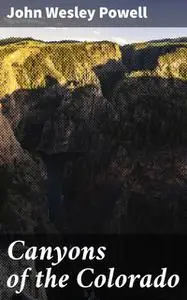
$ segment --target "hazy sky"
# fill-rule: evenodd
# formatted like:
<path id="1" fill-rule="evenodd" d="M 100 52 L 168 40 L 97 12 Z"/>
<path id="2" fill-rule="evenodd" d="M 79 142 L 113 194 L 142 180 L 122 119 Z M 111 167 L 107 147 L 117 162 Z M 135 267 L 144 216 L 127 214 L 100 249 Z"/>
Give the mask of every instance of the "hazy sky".
<path id="1" fill-rule="evenodd" d="M 25 28 L 0 28 L 0 39 L 11 37 L 30 37 L 47 41 L 72 40 L 91 40 L 89 41 L 98 40 L 108 40 L 117 42 L 121 44 L 151 40 L 157 39 L 187 37 L 187 27 L 181 28 L 118 28 L 58 28 Z"/>

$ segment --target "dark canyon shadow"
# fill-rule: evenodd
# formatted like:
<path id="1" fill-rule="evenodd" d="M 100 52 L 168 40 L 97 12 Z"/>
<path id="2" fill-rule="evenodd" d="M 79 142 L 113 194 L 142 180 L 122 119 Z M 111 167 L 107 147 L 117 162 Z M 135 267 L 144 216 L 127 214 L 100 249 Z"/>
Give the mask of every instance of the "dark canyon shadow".
<path id="1" fill-rule="evenodd" d="M 126 67 L 121 61 L 122 60 L 110 60 L 105 64 L 99 65 L 93 68 L 94 73 L 95 73 L 99 80 L 101 84 L 102 92 L 104 96 L 105 97 L 109 100 L 110 100 L 112 96 L 112 92 L 115 87 L 116 83 L 122 80 L 124 76 L 124 73 L 127 72 L 127 68 Z"/>
<path id="2" fill-rule="evenodd" d="M 28 150 L 35 157 L 42 156 L 46 165 L 51 171 L 51 192 L 54 198 L 64 194 L 71 232 L 91 233 L 114 232 L 147 233 L 186 232 L 187 224 L 186 214 L 187 210 L 187 193 L 186 189 L 187 177 L 186 169 L 187 123 L 187 88 L 185 82 L 175 79 L 147 78 L 132 78 L 125 79 L 111 90 L 113 97 L 109 101 L 101 95 L 99 88 L 95 86 L 86 86 L 70 91 L 68 87 L 61 86 L 51 79 L 49 85 L 44 89 L 17 91 L 2 101 L 3 105 L 3 112 L 10 121 L 14 129 L 16 136 L 23 148 Z"/>
<path id="3" fill-rule="evenodd" d="M 115 116 L 111 106 L 101 94 L 100 89 L 92 85 L 82 88 L 75 89 L 72 93 L 65 87 L 60 86 L 53 78 L 47 78 L 47 85 L 45 89 L 40 88 L 35 90 L 23 90 L 16 91 L 11 95 L 1 100 L 3 107 L 3 113 L 9 120 L 22 147 L 30 152 L 35 159 L 41 155 L 48 171 L 50 191 L 49 191 L 55 205 L 56 198 L 59 198 L 63 193 L 68 214 L 73 232 L 90 230 L 98 233 L 108 214 L 111 218 L 111 212 L 117 196 L 120 192 L 120 187 L 118 181 L 114 179 L 107 185 L 105 181 L 103 185 L 98 180 L 95 184 L 93 178 L 100 173 L 102 168 L 106 168 L 110 162 L 113 151 L 114 145 L 109 146 L 110 133 L 107 128 L 108 124 Z M 106 211 L 105 200 L 107 196 L 108 210 Z M 90 193 L 92 189 L 93 197 Z M 105 212 L 105 218 L 102 217 Z"/>
<path id="4" fill-rule="evenodd" d="M 142 71 L 146 70 L 153 71 L 157 66 L 158 62 L 158 58 L 162 55 L 173 53 L 178 49 L 186 46 L 184 46 L 180 44 L 178 45 L 170 45 L 169 43 L 163 47 L 163 45 L 159 46 L 151 46 L 140 49 L 135 50 L 133 45 L 129 45 L 121 48 L 122 54 L 122 60 L 126 68 L 129 73 L 133 71 Z"/>

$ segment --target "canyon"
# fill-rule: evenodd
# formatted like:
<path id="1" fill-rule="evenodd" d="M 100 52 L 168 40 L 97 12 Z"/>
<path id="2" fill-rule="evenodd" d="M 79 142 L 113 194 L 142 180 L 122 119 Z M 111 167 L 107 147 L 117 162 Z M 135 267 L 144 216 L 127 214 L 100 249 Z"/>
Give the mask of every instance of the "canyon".
<path id="1" fill-rule="evenodd" d="M 187 39 L 166 40 L 121 46 L 106 41 L 100 42 L 74 42 L 46 43 L 29 39 L 1 40 L 0 45 L 0 168 L 0 234 L 43 234 L 47 235 L 60 233 L 85 234 L 180 234 L 187 232 L 187 195 L 186 191 L 187 177 L 187 63 Z M 5 287 L 7 278 L 16 268 L 20 275 L 26 267 L 33 267 L 33 274 L 28 283 L 28 295 L 22 295 L 27 299 L 48 299 L 42 286 L 38 291 L 34 286 L 35 267 L 28 261 L 15 261 L 14 265 L 2 248 L 0 254 L 1 276 Z M 52 222 L 49 217 L 48 196 L 48 189 L 55 200 L 60 197 L 62 206 L 58 211 L 60 223 Z M 3 288 L 0 296 L 2 300 L 13 299 L 15 290 Z M 20 256 L 24 253 L 19 249 L 16 255 Z"/>
<path id="2" fill-rule="evenodd" d="M 52 232 L 56 230 L 48 217 L 46 182 L 47 175 L 46 164 L 54 165 L 52 177 L 57 179 L 52 188 L 60 195 L 61 184 L 66 200 L 68 219 L 67 225 L 69 232 L 157 232 L 186 232 L 185 216 L 186 198 L 185 188 L 186 180 L 186 107 L 187 51 L 185 38 L 180 40 L 160 41 L 122 46 L 105 41 L 101 42 L 76 42 L 46 43 L 30 39 L 9 41 L 2 41 L 0 48 L 1 116 L 1 146 L 0 150 L 1 178 L 0 188 L 2 197 L 0 220 L 2 232 Z M 75 159 L 64 162 L 61 153 L 73 153 Z M 63 175 L 60 169 L 63 165 Z"/>

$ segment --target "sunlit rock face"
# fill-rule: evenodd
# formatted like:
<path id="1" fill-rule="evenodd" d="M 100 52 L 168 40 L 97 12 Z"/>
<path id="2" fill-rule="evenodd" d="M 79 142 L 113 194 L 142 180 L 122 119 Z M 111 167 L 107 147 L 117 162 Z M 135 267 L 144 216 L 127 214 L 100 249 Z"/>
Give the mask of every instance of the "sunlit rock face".
<path id="1" fill-rule="evenodd" d="M 94 72 L 94 68 L 100 65 L 104 65 L 111 60 L 117 61 L 121 59 L 121 53 L 119 45 L 110 42 L 78 43 L 65 42 L 59 43 L 44 43 L 37 41 L 29 40 L 26 40 L 15 43 L 10 43 L 0 46 L 0 86 L 2 87 L 0 93 L 0 98 L 4 97 L 7 93 L 9 95 L 19 89 L 33 89 L 46 86 L 46 77 L 50 76 L 56 79 L 59 83 L 63 85 L 70 81 L 78 81 L 80 87 L 89 84 L 99 84 L 98 79 Z"/>

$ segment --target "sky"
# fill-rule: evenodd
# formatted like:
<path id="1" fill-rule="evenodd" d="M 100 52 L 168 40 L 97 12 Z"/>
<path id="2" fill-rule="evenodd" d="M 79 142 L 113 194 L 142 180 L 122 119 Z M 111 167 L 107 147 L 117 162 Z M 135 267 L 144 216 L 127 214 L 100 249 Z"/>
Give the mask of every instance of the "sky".
<path id="1" fill-rule="evenodd" d="M 162 28 L 158 27 L 150 28 L 135 28 L 137 27 L 129 28 L 98 28 L 100 27 L 92 28 L 43 28 L 37 28 L 21 27 L 15 28 L 0 28 L 0 39 L 12 37 L 23 37 L 21 38 L 29 37 L 46 41 L 76 40 L 86 41 L 94 41 L 107 40 L 111 41 L 116 42 L 122 45 L 137 42 L 161 39 L 168 38 L 172 38 L 187 37 L 187 27 L 179 28 Z"/>

